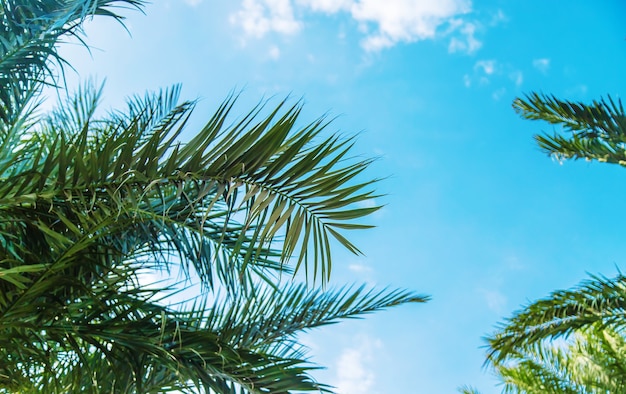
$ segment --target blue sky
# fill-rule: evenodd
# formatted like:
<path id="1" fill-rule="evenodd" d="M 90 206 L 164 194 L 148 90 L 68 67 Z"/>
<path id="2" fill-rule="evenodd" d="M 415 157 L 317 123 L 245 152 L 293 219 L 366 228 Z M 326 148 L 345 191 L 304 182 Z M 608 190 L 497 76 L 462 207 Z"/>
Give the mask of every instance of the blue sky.
<path id="1" fill-rule="evenodd" d="M 452 393 L 461 385 L 470 384 L 487 394 L 500 392 L 493 377 L 482 366 L 484 355 L 482 336 L 492 331 L 495 324 L 529 301 L 580 282 L 588 273 L 614 275 L 625 262 L 623 197 L 626 193 L 626 169 L 584 162 L 556 163 L 533 145 L 532 133 L 553 130 L 552 126 L 521 120 L 511 108 L 513 98 L 535 90 L 574 100 L 590 101 L 610 93 L 614 98 L 625 92 L 626 30 L 623 20 L 626 8 L 624 1 L 571 1 L 437 0 L 245 0 L 241 1 L 159 0 L 145 8 L 146 14 L 126 11 L 129 34 L 115 22 L 94 20 L 86 29 L 91 55 L 75 44 L 62 49 L 76 69 L 68 79 L 106 79 L 105 106 L 118 106 L 125 96 L 182 82 L 184 99 L 201 98 L 188 132 L 192 134 L 231 91 L 244 90 L 238 106 L 242 113 L 263 98 L 289 96 L 305 101 L 303 120 L 311 121 L 324 114 L 338 117 L 328 130 L 360 135 L 354 152 L 364 157 L 379 156 L 367 175 L 386 178 L 377 187 L 386 196 L 376 201 L 386 206 L 370 219 L 376 229 L 350 235 L 367 256 L 357 257 L 337 251 L 332 281 L 337 284 L 360 282 L 413 289 L 434 297 L 428 304 L 405 306 L 311 333 L 302 339 L 312 348 L 313 360 L 329 368 L 316 375 L 345 394 Z"/>

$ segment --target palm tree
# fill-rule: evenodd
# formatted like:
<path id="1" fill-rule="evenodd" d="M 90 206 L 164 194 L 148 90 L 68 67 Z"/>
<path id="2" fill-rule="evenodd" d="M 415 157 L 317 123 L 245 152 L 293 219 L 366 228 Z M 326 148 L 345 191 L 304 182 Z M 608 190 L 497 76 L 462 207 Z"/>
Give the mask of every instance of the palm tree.
<path id="1" fill-rule="evenodd" d="M 550 296 L 526 306 L 500 326 L 496 333 L 487 338 L 488 346 L 488 363 L 503 385 L 503 394 L 598 394 L 626 392 L 626 344 L 624 311 L 626 307 L 626 277 L 620 275 L 615 278 L 593 277 L 570 290 L 553 292 Z M 465 394 L 478 394 L 468 387 L 459 390 Z"/>
<path id="2" fill-rule="evenodd" d="M 85 18 L 102 15 L 121 20 L 118 7 L 142 8 L 144 0 L 1 0 L 0 21 L 0 241 L 0 392 L 152 393 L 170 391 L 220 393 L 287 393 L 297 391 L 331 391 L 330 387 L 314 381 L 309 372 L 316 367 L 296 340 L 298 332 L 404 303 L 426 301 L 425 297 L 403 290 L 368 290 L 362 287 L 326 289 L 331 269 L 331 246 L 338 244 L 357 254 L 361 251 L 344 236 L 343 231 L 370 227 L 355 221 L 379 209 L 361 206 L 377 196 L 371 187 L 377 181 L 354 182 L 372 161 L 349 158 L 352 140 L 333 135 L 323 138 L 324 118 L 299 127 L 300 104 L 289 106 L 285 101 L 268 110 L 263 103 L 245 115 L 230 120 L 236 96 L 228 97 L 197 135 L 185 143 L 178 139 L 193 109 L 194 101 L 179 102 L 179 87 L 131 98 L 126 108 L 103 115 L 97 110 L 102 88 L 86 84 L 50 114 L 39 111 L 43 86 L 58 86 L 67 65 L 56 49 L 62 37 L 78 36 Z M 193 299 L 182 302 L 175 294 L 197 277 L 203 291 Z M 146 283 L 146 273 L 183 273 L 180 282 Z M 282 280 L 299 272 L 303 272 L 311 283 L 321 283 L 325 290 Z"/>
<path id="3" fill-rule="evenodd" d="M 503 380 L 505 393 L 614 393 L 626 391 L 626 347 L 624 309 L 626 305 L 626 277 L 620 276 L 611 279 L 595 277 L 570 290 L 555 292 L 545 299 L 530 304 L 512 318 L 494 335 L 488 339 L 490 350 L 489 359 L 492 363 L 498 376 Z"/>
<path id="4" fill-rule="evenodd" d="M 571 290 L 554 292 L 547 298 L 528 305 L 499 327 L 495 334 L 487 338 L 488 346 L 488 360 L 503 383 L 505 393 L 601 393 L 626 392 L 626 347 L 624 311 L 626 307 L 626 278 L 620 275 L 615 278 L 594 277 Z M 575 159 L 594 160 L 626 166 L 626 115 L 621 102 L 608 97 L 590 104 L 561 100 L 553 96 L 532 93 L 524 98 L 515 99 L 513 108 L 525 119 L 541 120 L 561 127 L 554 134 L 535 135 L 535 140 L 544 151 L 560 160 Z"/>

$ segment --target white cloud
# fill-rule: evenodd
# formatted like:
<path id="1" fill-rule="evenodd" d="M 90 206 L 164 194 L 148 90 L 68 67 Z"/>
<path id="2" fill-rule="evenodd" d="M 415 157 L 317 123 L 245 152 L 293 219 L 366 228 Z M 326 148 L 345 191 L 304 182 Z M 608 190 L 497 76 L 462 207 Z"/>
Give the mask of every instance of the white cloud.
<path id="1" fill-rule="evenodd" d="M 200 4 L 204 0 L 184 0 L 185 3 L 193 7 L 194 7 Z"/>
<path id="2" fill-rule="evenodd" d="M 270 32 L 275 32 L 283 34 L 293 34 L 298 32 L 301 28 L 301 23 L 295 19 L 291 2 L 290 0 L 243 0 L 242 9 L 231 16 L 230 21 L 234 24 L 240 25 L 243 29 L 245 33 L 252 36 L 261 37 Z"/>
<path id="3" fill-rule="evenodd" d="M 375 198 L 369 198 L 369 199 L 361 201 L 358 203 L 359 207 L 364 208 L 373 208 L 379 205 L 376 200 Z"/>
<path id="4" fill-rule="evenodd" d="M 499 68 L 498 63 L 494 60 L 480 60 L 475 63 L 473 68 L 473 72 L 471 75 L 467 74 L 464 75 L 464 86 L 469 87 L 476 83 L 479 85 L 486 85 L 490 83 L 490 77 L 497 73 Z"/>
<path id="5" fill-rule="evenodd" d="M 348 269 L 356 273 L 370 273 L 374 270 L 372 268 L 364 264 L 357 263 L 353 263 L 348 266 Z"/>
<path id="6" fill-rule="evenodd" d="M 353 4 L 354 0 L 297 0 L 297 3 L 307 7 L 314 11 L 323 12 L 329 14 L 336 13 L 340 11 L 349 10 Z"/>
<path id="7" fill-rule="evenodd" d="M 494 59 L 484 59 L 476 62 L 473 67 L 473 72 L 465 74 L 463 78 L 464 85 L 468 88 L 472 86 L 482 86 L 495 84 L 499 88 L 492 92 L 492 98 L 498 100 L 503 97 L 506 92 L 506 88 L 511 86 L 511 81 L 516 87 L 520 87 L 524 81 L 524 75 L 522 71 L 514 67 L 508 63 L 501 63 Z"/>
<path id="8" fill-rule="evenodd" d="M 464 36 L 464 40 L 457 37 L 453 37 L 450 41 L 448 49 L 450 53 L 462 51 L 470 54 L 475 52 L 483 45 L 480 41 L 475 38 L 476 25 L 472 23 L 465 23 L 460 29 L 461 34 Z"/>
<path id="9" fill-rule="evenodd" d="M 464 83 L 465 87 L 468 87 L 468 89 L 471 85 L 471 77 L 467 74 L 465 74 L 463 78 Z"/>
<path id="10" fill-rule="evenodd" d="M 521 86 L 523 82 L 523 74 L 521 71 L 517 70 L 514 70 L 516 71 L 512 71 L 509 75 L 509 78 L 514 82 L 516 86 Z"/>
<path id="11" fill-rule="evenodd" d="M 487 75 L 492 75 L 496 70 L 496 61 L 494 60 L 483 60 L 476 62 L 476 63 L 474 67 L 475 70 L 482 69 L 483 72 Z"/>
<path id="12" fill-rule="evenodd" d="M 273 46 L 269 49 L 268 53 L 269 57 L 274 60 L 276 60 L 280 58 L 280 50 L 277 46 Z"/>
<path id="13" fill-rule="evenodd" d="M 357 21 L 363 23 L 370 23 L 377 26 L 377 31 L 365 38 L 362 44 L 366 50 L 374 51 L 389 47 L 400 42 L 413 42 L 421 40 L 434 38 L 438 28 L 455 16 L 469 12 L 471 8 L 469 2 L 465 0 L 449 0 L 431 1 L 409 0 L 388 0 L 384 2 L 377 0 L 361 0 L 354 3 L 351 9 L 352 17 Z"/>
<path id="14" fill-rule="evenodd" d="M 491 22 L 490 20 L 490 25 L 494 26 L 499 24 L 503 22 L 507 22 L 508 18 L 500 8 L 492 17 Z"/>
<path id="15" fill-rule="evenodd" d="M 471 0 L 440 0 L 436 1 L 414 0 L 389 0 L 385 1 L 375 0 L 243 0 L 242 9 L 231 16 L 231 22 L 242 27 L 245 33 L 251 36 L 261 37 L 270 32 L 289 34 L 297 33 L 302 27 L 302 23 L 294 15 L 294 5 L 310 11 L 331 14 L 342 12 L 349 14 L 351 18 L 357 22 L 366 36 L 362 41 L 362 47 L 368 51 L 377 51 L 402 42 L 409 43 L 434 38 L 438 35 L 450 34 L 450 29 L 446 32 L 440 30 L 447 25 L 460 22 L 456 18 L 471 11 Z M 463 38 L 453 38 L 450 44 L 450 51 L 465 51 L 471 53 L 480 48 L 481 44 L 475 37 L 476 25 L 471 23 L 461 23 L 459 31 Z"/>
<path id="16" fill-rule="evenodd" d="M 546 58 L 540 58 L 538 59 L 534 59 L 532 63 L 534 67 L 538 70 L 543 73 L 547 73 L 548 70 L 550 66 L 550 59 Z"/>
<path id="17" fill-rule="evenodd" d="M 506 88 L 499 88 L 492 93 L 492 98 L 497 101 L 498 101 L 503 97 L 506 92 Z"/>
<path id="18" fill-rule="evenodd" d="M 334 383 L 337 393 L 342 394 L 371 394 L 375 383 L 375 371 L 372 364 L 375 359 L 375 354 L 382 346 L 382 342 L 378 339 L 367 336 L 359 336 L 357 340 L 359 342 L 354 346 L 343 349 L 336 363 L 337 379 Z"/>

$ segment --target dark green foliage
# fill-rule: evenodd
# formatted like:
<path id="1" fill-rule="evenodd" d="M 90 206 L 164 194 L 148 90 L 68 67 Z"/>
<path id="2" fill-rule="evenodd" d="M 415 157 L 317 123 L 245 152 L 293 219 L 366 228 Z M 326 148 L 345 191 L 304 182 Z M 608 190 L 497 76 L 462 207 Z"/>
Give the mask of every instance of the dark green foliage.
<path id="1" fill-rule="evenodd" d="M 626 278 L 620 275 L 615 278 L 594 277 L 573 289 L 555 292 L 545 299 L 531 303 L 502 324 L 493 335 L 488 338 L 488 361 L 504 384 L 504 393 L 552 393 L 556 394 L 583 393 L 593 394 L 626 392 L 626 340 L 624 336 L 626 304 Z M 561 127 L 553 135 L 543 134 L 534 137 L 543 150 L 559 159 L 582 159 L 626 165 L 626 117 L 622 103 L 609 97 L 589 104 L 561 100 L 555 97 L 533 93 L 522 99 L 515 99 L 513 108 L 525 119 L 542 120 Z"/>
<path id="2" fill-rule="evenodd" d="M 623 334 L 626 326 L 624 316 L 626 301 L 626 278 L 620 276 L 612 279 L 594 278 L 571 290 L 554 292 L 550 297 L 530 304 L 500 327 L 497 333 L 488 339 L 490 349 L 489 360 L 505 384 L 505 393 L 616 393 L 626 391 L 626 339 Z"/>
<path id="3" fill-rule="evenodd" d="M 332 243 L 360 253 L 342 232 L 370 227 L 354 221 L 378 210 L 358 205 L 375 197 L 372 180 L 356 184 L 355 179 L 371 162 L 349 158 L 352 141 L 321 134 L 327 123 L 323 118 L 305 126 L 299 126 L 300 103 L 289 107 L 285 101 L 268 111 L 262 105 L 231 121 L 235 97 L 229 97 L 188 143 L 178 139 L 194 107 L 194 102 L 178 102 L 179 87 L 130 99 L 127 108 L 100 116 L 97 107 L 102 89 L 87 84 L 49 115 L 36 112 L 42 86 L 61 84 L 65 63 L 55 50 L 63 36 L 80 36 L 81 23 L 94 15 L 120 19 L 115 7 L 142 8 L 142 0 L 2 0 L 0 59 L 0 349 L 0 393 L 153 393 L 170 391 L 220 393 L 285 393 L 299 391 L 331 391 L 328 386 L 315 382 L 308 373 L 314 368 L 297 340 L 298 332 L 408 302 L 424 302 L 426 298 L 403 290 L 379 291 L 345 288 L 324 291 L 281 282 L 301 269 L 314 281 L 326 284 L 330 276 Z M 173 305 L 175 292 L 196 279 L 203 285 L 196 299 Z M 145 274 L 182 272 L 181 283 L 146 284 Z"/>
<path id="4" fill-rule="evenodd" d="M 559 100 L 553 96 L 542 95 L 534 93 L 523 99 L 516 99 L 513 104 L 515 110 L 524 118 L 534 120 L 542 120 L 562 127 L 564 133 L 557 132 L 551 135 L 547 134 L 535 136 L 537 143 L 543 150 L 559 159 L 585 159 L 618 164 L 626 166 L 626 116 L 621 100 L 615 101 L 611 97 L 589 104 Z"/>

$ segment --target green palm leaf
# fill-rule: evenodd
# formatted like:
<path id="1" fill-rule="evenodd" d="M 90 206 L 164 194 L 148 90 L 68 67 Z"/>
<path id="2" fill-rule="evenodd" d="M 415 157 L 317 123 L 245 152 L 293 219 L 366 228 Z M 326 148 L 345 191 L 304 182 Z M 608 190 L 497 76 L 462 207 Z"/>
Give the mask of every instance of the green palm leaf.
<path id="1" fill-rule="evenodd" d="M 488 340 L 492 349 L 491 358 L 497 359 L 515 349 L 547 339 L 567 335 L 585 327 L 595 325 L 618 328 L 623 324 L 623 314 L 626 307 L 626 278 L 620 276 L 613 279 L 595 277 L 591 280 L 584 282 L 575 289 L 554 292 L 547 298 L 530 304 L 503 325 L 497 334 Z"/>
<path id="2" fill-rule="evenodd" d="M 178 89 L 151 96 L 126 119 L 117 114 L 111 119 L 92 119 L 98 95 L 87 90 L 81 93 L 87 102 L 72 99 L 75 113 L 58 112 L 49 117 L 42 127 L 32 130 L 21 150 L 32 153 L 30 157 L 19 151 L 9 155 L 29 157 L 8 168 L 5 177 L 11 181 L 0 185 L 0 202 L 5 210 L 27 201 L 45 206 L 71 204 L 70 210 L 106 210 L 116 213 L 118 218 L 127 217 L 136 223 L 135 231 L 158 231 L 182 257 L 197 256 L 195 268 L 207 279 L 216 253 L 223 252 L 227 258 L 221 263 L 231 265 L 238 259 L 241 275 L 250 263 L 281 270 L 297 252 L 296 271 L 302 262 L 314 278 L 319 271 L 323 283 L 328 280 L 331 266 L 330 239 L 334 239 L 354 253 L 360 252 L 339 230 L 369 227 L 351 222 L 375 211 L 379 207 L 361 208 L 357 206 L 377 196 L 367 187 L 374 181 L 353 185 L 349 182 L 367 167 L 370 161 L 359 161 L 338 167 L 345 159 L 350 142 L 331 137 L 313 146 L 312 142 L 326 126 L 320 120 L 289 134 L 294 129 L 299 107 L 290 107 L 276 120 L 284 103 L 256 123 L 257 110 L 245 116 L 246 121 L 227 127 L 223 126 L 234 100 L 228 99 L 202 131 L 188 143 L 182 144 L 176 140 L 193 106 L 189 103 L 173 106 Z M 270 248 L 279 237 L 283 245 L 281 250 L 275 252 Z M 317 270 L 308 263 L 311 254 L 316 257 Z M 211 250 L 209 240 L 217 244 L 207 256 L 201 250 Z M 194 241 L 186 246 L 178 241 L 182 238 Z"/>
<path id="3" fill-rule="evenodd" d="M 543 150 L 559 159 L 584 159 L 626 165 L 625 149 L 626 145 L 626 116 L 621 100 L 615 101 L 610 97 L 605 100 L 595 101 L 590 104 L 560 100 L 554 96 L 544 95 L 534 93 L 523 99 L 517 98 L 513 104 L 514 109 L 524 118 L 534 120 L 542 120 L 554 124 L 562 126 L 566 135 L 558 132 L 552 135 L 546 134 L 535 136 L 537 143 Z"/>
<path id="4" fill-rule="evenodd" d="M 623 335 L 624 325 L 623 315 L 626 304 L 626 278 L 620 276 L 612 279 L 594 277 L 573 289 L 555 292 L 545 299 L 532 303 L 503 324 L 495 334 L 488 338 L 489 348 L 489 359 L 505 386 L 504 393 L 593 393 L 622 392 L 626 387 L 626 339 Z"/>
<path id="5" fill-rule="evenodd" d="M 296 340 L 299 332 L 408 302 L 424 302 L 428 298 L 399 290 L 372 290 L 344 288 L 322 292 L 302 285 L 283 286 L 280 277 L 302 270 L 325 285 L 330 278 L 332 249 L 336 243 L 357 254 L 361 251 L 345 237 L 345 231 L 370 227 L 360 220 L 378 209 L 369 203 L 378 195 L 371 189 L 376 180 L 356 182 L 372 161 L 350 158 L 353 140 L 324 134 L 328 122 L 322 118 L 306 125 L 300 122 L 301 104 L 278 103 L 273 109 L 263 102 L 240 118 L 231 117 L 237 96 L 229 96 L 205 125 L 187 143 L 179 140 L 195 105 L 193 101 L 179 102 L 179 86 L 130 99 L 126 109 L 103 114 L 98 109 L 102 87 L 86 84 L 48 115 L 36 113 L 41 86 L 57 83 L 66 65 L 56 46 L 64 36 L 80 37 L 82 22 L 97 14 L 121 20 L 114 7 L 142 7 L 142 0 L 2 0 L 0 22 L 0 282 L 0 392 L 154 393 L 167 391 L 221 393 L 282 393 L 331 390 L 310 377 L 313 366 Z M 204 289 L 195 302 L 174 303 L 181 284 L 146 285 L 144 273 L 181 271 L 185 285 L 197 277 Z"/>

